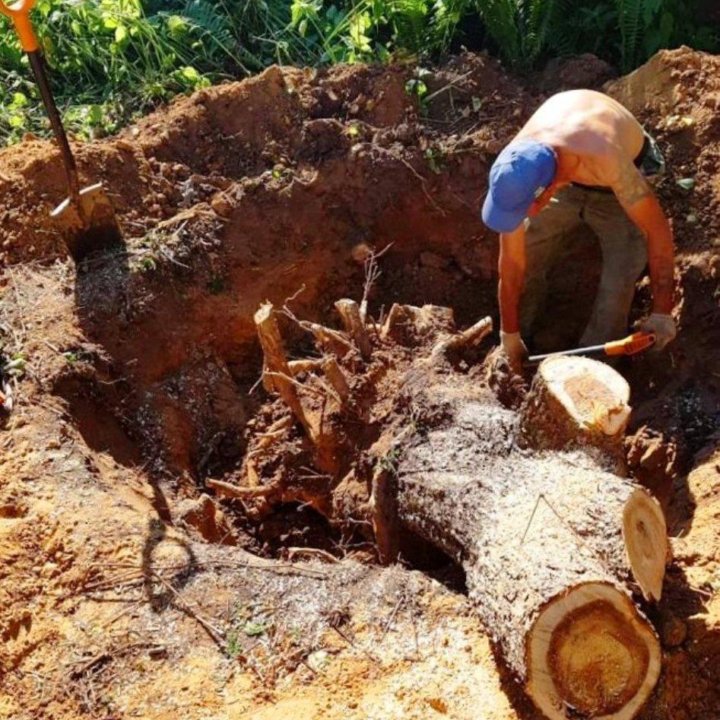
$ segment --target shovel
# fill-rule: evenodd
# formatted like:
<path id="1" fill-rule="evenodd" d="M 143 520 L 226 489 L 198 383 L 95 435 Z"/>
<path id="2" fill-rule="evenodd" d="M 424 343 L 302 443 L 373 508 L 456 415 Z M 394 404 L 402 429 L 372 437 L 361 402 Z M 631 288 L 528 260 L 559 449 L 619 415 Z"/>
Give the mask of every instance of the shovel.
<path id="1" fill-rule="evenodd" d="M 30 18 L 30 11 L 37 0 L 20 0 L 10 6 L 0 0 L 0 12 L 12 20 L 22 47 L 29 59 L 51 126 L 60 149 L 68 186 L 68 196 L 51 214 L 64 238 L 71 256 L 77 263 L 90 253 L 123 245 L 114 210 L 100 183 L 81 188 L 76 164 L 50 88 L 46 67 Z"/>
<path id="2" fill-rule="evenodd" d="M 655 343 L 655 335 L 651 333 L 640 332 L 636 332 L 622 339 L 608 342 L 604 344 L 540 355 L 530 356 L 525 364 L 536 364 L 549 357 L 564 355 L 605 355 L 610 357 L 624 355 L 633 355 L 648 349 Z"/>

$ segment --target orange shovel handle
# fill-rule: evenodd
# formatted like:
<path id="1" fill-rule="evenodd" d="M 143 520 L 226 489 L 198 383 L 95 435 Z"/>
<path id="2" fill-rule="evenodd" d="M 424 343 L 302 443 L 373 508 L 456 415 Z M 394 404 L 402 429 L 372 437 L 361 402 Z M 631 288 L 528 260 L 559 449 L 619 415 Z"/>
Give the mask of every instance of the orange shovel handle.
<path id="1" fill-rule="evenodd" d="M 10 18 L 14 25 L 22 47 L 25 52 L 33 52 L 39 49 L 39 43 L 30 19 L 30 11 L 36 3 L 36 0 L 19 0 L 11 5 L 6 4 L 4 0 L 0 0 L 0 13 Z"/>
<path id="2" fill-rule="evenodd" d="M 655 336 L 653 333 L 637 332 L 620 340 L 609 342 L 604 345 L 605 352 L 608 356 L 627 355 L 632 355 L 643 351 L 651 347 L 655 342 Z"/>

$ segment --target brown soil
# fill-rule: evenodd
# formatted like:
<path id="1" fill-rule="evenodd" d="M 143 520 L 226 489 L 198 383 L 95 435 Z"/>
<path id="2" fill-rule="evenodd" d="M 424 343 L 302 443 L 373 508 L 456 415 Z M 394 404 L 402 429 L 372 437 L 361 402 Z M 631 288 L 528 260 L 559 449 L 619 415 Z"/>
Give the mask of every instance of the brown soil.
<path id="1" fill-rule="evenodd" d="M 177 102 L 111 140 L 76 146 L 83 177 L 103 180 L 115 203 L 126 240 L 126 251 L 72 266 L 47 214 L 64 197 L 59 159 L 50 144 L 32 139 L 0 153 L 0 231 L 2 262 L 0 325 L 4 356 L 25 358 L 24 375 L 12 381 L 15 407 L 0 429 L 0 717 L 15 718 L 433 718 L 533 719 L 532 708 L 495 657 L 447 560 L 425 549 L 411 556 L 416 569 L 376 567 L 371 532 L 332 525 L 299 494 L 260 506 L 216 498 L 208 479 L 237 482 L 260 433 L 282 417 L 282 408 L 256 387 L 262 360 L 251 317 L 261 302 L 288 303 L 296 316 L 337 325 L 332 305 L 337 298 L 362 296 L 367 252 L 388 247 L 370 296 L 370 313 L 377 317 L 394 302 L 451 306 L 460 328 L 494 313 L 496 241 L 477 218 L 492 158 L 542 99 L 483 55 L 464 54 L 431 72 L 427 105 L 420 109 L 404 89 L 413 67 L 343 67 L 320 72 L 274 67 L 254 79 L 213 88 Z M 720 274 L 720 58 L 682 49 L 660 53 L 641 69 L 607 87 L 655 133 L 667 155 L 669 171 L 658 192 L 673 222 L 678 247 L 679 335 L 667 353 L 624 360 L 619 368 L 632 383 L 634 411 L 627 446 L 630 471 L 666 503 L 674 553 L 660 607 L 647 609 L 664 645 L 663 675 L 644 720 L 703 720 L 720 717 L 720 571 L 717 526 L 719 516 Z M 596 274 L 594 242 L 581 237 L 576 254 L 554 276 L 555 305 L 547 317 L 548 333 L 560 346 L 572 346 L 589 308 Z M 303 467 L 303 443 L 289 433 L 284 464 L 262 468 L 264 482 L 287 467 Z M 297 357 L 308 356 L 308 338 L 289 319 L 282 328 Z M 586 58 L 579 63 L 583 84 L 605 80 L 604 70 Z M 563 68 L 554 87 L 546 78 L 543 93 L 573 84 L 572 70 Z M 636 314 L 648 307 L 648 283 L 638 283 Z M 306 478 L 297 491 L 311 494 L 323 478 Z M 681 190 L 676 179 L 694 177 L 693 190 Z M 383 387 L 390 411 L 394 389 L 389 380 Z M 367 492 L 348 483 L 347 494 Z"/>

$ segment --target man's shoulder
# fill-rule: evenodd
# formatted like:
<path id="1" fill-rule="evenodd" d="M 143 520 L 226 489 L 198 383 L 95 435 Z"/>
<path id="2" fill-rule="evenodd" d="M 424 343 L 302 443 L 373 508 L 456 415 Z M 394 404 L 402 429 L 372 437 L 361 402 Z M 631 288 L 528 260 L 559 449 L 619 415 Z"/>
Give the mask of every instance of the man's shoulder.
<path id="1" fill-rule="evenodd" d="M 630 113 L 624 107 L 611 97 L 597 90 L 581 89 L 574 89 L 559 92 L 547 98 L 541 105 L 539 109 L 561 109 L 573 112 L 584 112 L 591 114 L 602 111 L 607 108 L 617 109 L 619 107 Z"/>

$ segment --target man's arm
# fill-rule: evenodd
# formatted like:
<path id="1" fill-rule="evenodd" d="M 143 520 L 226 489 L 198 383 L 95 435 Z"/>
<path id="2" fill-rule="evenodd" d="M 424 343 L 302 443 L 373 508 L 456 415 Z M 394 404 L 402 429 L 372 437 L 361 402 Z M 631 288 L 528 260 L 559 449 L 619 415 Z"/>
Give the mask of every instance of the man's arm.
<path id="1" fill-rule="evenodd" d="M 524 285 L 526 264 L 524 223 L 510 233 L 500 233 L 499 279 L 498 294 L 499 299 L 501 327 L 500 336 L 503 349 L 514 372 L 521 375 L 523 362 L 527 355 L 527 349 L 520 336 L 519 315 L 520 300 Z"/>
<path id="2" fill-rule="evenodd" d="M 519 312 L 520 300 L 524 285 L 526 268 L 525 239 L 525 231 L 523 223 L 518 228 L 509 233 L 500 233 L 500 239 L 498 299 L 500 308 L 501 330 L 506 333 L 516 333 L 520 331 L 519 320 Z"/>
<path id="3" fill-rule="evenodd" d="M 674 246 L 671 227 L 653 191 L 638 169 L 631 163 L 624 163 L 612 188 L 625 211 L 642 233 L 646 240 L 653 298 L 653 311 L 658 314 L 669 315 L 674 305 Z"/>

